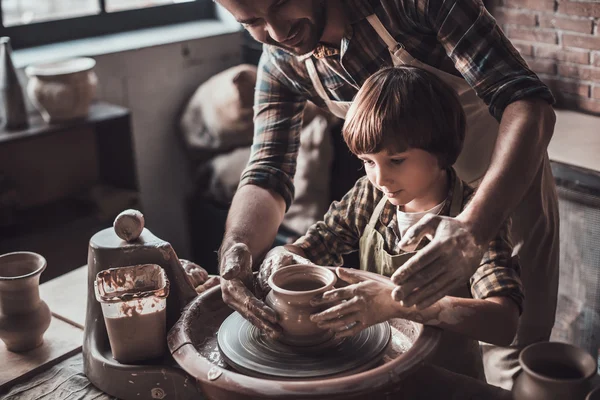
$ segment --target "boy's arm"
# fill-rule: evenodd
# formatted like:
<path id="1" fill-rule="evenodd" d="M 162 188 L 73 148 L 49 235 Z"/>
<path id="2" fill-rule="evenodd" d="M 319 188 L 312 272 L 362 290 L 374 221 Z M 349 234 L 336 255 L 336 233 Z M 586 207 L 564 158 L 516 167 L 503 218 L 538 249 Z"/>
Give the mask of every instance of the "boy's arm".
<path id="1" fill-rule="evenodd" d="M 326 308 L 322 312 L 312 315 L 310 319 L 324 329 L 330 329 L 339 337 L 351 336 L 368 327 L 393 318 L 403 318 L 427 325 L 432 325 L 486 342 L 504 346 L 510 344 L 516 332 L 519 313 L 519 308 L 512 299 L 502 296 L 496 296 L 485 299 L 472 299 L 453 297 L 446 297 L 426 309 L 420 310 L 415 307 L 408 308 L 393 300 L 392 295 L 395 286 L 384 277 L 367 277 L 357 271 L 346 268 L 337 268 L 336 272 L 339 278 L 351 285 L 329 291 L 311 301 L 311 305 Z"/>
<path id="2" fill-rule="evenodd" d="M 414 307 L 408 309 L 401 306 L 398 302 L 393 302 L 397 308 L 396 317 L 414 321 L 426 325 L 436 326 L 446 330 L 465 335 L 477 340 L 500 346 L 507 346 L 511 344 L 516 333 L 519 315 L 519 309 L 512 299 L 505 297 L 490 297 L 484 300 L 463 298 L 447 296 L 428 308 L 419 311 Z"/>
<path id="3" fill-rule="evenodd" d="M 358 250 L 360 238 L 377 203 L 381 198 L 381 194 L 372 186 L 366 177 L 361 177 L 352 188 L 340 201 L 334 201 L 322 220 L 311 226 L 305 235 L 300 238 L 293 244 L 293 248 L 303 253 L 306 258 L 319 265 L 338 266 L 343 263 L 342 255 Z"/>

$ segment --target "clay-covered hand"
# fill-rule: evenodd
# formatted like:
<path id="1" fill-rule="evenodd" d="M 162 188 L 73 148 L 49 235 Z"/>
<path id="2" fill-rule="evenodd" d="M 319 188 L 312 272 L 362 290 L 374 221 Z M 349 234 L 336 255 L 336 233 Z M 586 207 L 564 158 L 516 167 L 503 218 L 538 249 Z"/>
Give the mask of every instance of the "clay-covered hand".
<path id="1" fill-rule="evenodd" d="M 404 251 L 413 251 L 423 237 L 427 237 L 431 241 L 424 248 L 419 251 L 393 274 L 391 278 L 392 282 L 398 286 L 391 295 L 405 307 L 415 306 L 419 309 L 427 308 L 469 280 L 480 265 L 484 251 L 483 247 L 477 240 L 466 224 L 457 219 L 449 217 L 436 215 L 427 215 L 406 232 L 399 245 Z"/>
<path id="2" fill-rule="evenodd" d="M 270 250 L 265 257 L 260 267 L 258 277 L 258 283 L 261 290 L 265 295 L 270 291 L 270 288 L 268 282 L 269 277 L 277 270 L 283 267 L 298 264 L 313 264 L 310 260 L 294 252 L 300 250 L 295 250 L 295 246 L 289 245 L 284 246 L 279 246 Z"/>
<path id="3" fill-rule="evenodd" d="M 184 259 L 180 259 L 180 262 L 190 281 L 195 290 L 198 294 L 202 293 L 211 288 L 215 286 L 219 285 L 219 277 L 210 277 L 206 270 L 195 263 Z"/>
<path id="4" fill-rule="evenodd" d="M 312 306 L 332 306 L 324 311 L 310 316 L 311 321 L 316 322 L 319 327 L 333 331 L 338 338 L 352 336 L 370 326 L 389 320 L 396 315 L 396 304 L 392 298 L 391 294 L 394 287 L 390 282 L 388 284 L 362 277 L 355 270 L 338 267 L 336 272 L 340 279 L 351 284 L 345 287 L 328 291 L 323 294 L 321 298 L 316 298 L 311 301 Z"/>
<path id="5" fill-rule="evenodd" d="M 209 276 L 206 270 L 195 263 L 184 259 L 180 259 L 180 262 L 194 288 L 203 284 L 208 280 Z"/>
<path id="6" fill-rule="evenodd" d="M 255 281 L 252 269 L 252 256 L 248 247 L 242 243 L 236 243 L 224 252 L 220 260 L 221 281 L 220 279 L 223 301 L 233 309 L 238 312 L 252 324 L 274 338 L 279 337 L 281 333 L 281 329 L 277 323 L 277 317 L 275 312 L 262 301 L 257 298 L 256 294 L 259 289 Z"/>

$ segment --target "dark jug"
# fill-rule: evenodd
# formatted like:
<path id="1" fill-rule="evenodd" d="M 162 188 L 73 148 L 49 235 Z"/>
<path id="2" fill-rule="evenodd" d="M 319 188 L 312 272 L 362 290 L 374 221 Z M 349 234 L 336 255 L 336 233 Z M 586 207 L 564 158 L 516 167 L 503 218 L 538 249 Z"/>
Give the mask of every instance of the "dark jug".
<path id="1" fill-rule="evenodd" d="M 550 342 L 541 342 L 527 346 L 521 353 L 518 359 L 523 370 L 516 380 L 512 391 L 514 400 L 584 400 L 592 387 L 592 379 L 596 373 L 597 367 L 597 360 L 582 349 L 566 343 Z"/>

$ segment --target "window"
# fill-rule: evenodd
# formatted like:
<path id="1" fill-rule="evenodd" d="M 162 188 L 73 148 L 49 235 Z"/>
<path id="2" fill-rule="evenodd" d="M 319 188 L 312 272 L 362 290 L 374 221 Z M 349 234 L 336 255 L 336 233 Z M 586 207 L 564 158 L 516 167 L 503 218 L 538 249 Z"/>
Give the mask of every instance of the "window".
<path id="1" fill-rule="evenodd" d="M 211 18 L 215 17 L 213 0 L 0 0 L 0 36 L 9 36 L 15 49 L 57 42 L 131 30 Z"/>

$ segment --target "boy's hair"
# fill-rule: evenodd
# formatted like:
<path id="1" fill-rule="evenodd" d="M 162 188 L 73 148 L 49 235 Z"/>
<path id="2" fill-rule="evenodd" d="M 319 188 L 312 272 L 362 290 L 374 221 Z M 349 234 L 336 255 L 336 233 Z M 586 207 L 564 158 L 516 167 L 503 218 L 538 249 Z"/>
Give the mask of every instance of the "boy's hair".
<path id="1" fill-rule="evenodd" d="M 465 114 L 455 91 L 433 74 L 418 67 L 385 67 L 369 77 L 357 94 L 347 114 L 343 129 L 343 137 L 349 148 L 355 154 L 377 153 L 385 149 L 395 152 L 403 152 L 411 148 L 418 148 L 433 154 L 438 160 L 440 168 L 452 167 L 461 151 L 465 137 L 466 121 Z"/>

